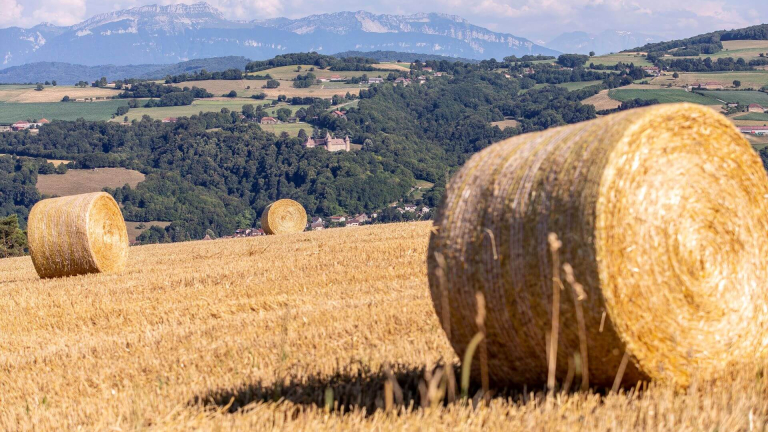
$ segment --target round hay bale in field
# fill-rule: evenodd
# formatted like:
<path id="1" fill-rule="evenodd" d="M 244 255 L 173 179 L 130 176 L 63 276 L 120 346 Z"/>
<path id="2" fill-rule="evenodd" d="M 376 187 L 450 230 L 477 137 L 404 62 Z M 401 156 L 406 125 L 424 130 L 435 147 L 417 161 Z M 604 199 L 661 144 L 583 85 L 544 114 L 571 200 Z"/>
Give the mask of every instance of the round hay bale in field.
<path id="1" fill-rule="evenodd" d="M 28 220 L 28 238 L 30 253 L 36 272 L 43 278 L 70 276 L 91 273 L 112 273 L 121 271 L 125 265 L 128 252 L 128 237 L 125 223 L 118 205 L 110 194 L 102 192 L 92 193 L 42 200 L 35 205 L 30 212 Z"/>
<path id="2" fill-rule="evenodd" d="M 548 381 L 548 339 L 557 334 L 555 378 L 562 384 L 576 353 L 587 352 L 589 384 L 610 388 L 622 368 L 623 386 L 649 378 L 685 387 L 693 377 L 714 378 L 742 362 L 753 362 L 768 351 L 768 178 L 759 157 L 729 120 L 708 108 L 691 104 L 672 104 L 627 111 L 591 121 L 520 136 L 495 144 L 473 156 L 451 180 L 436 216 L 428 254 L 429 282 L 435 309 L 459 357 L 480 327 L 475 321 L 478 290 L 484 294 L 486 306 L 487 371 L 495 385 L 542 385 Z M 576 281 L 582 283 L 586 297 L 577 303 L 575 287 L 566 283 L 559 291 L 559 332 L 551 332 L 555 315 L 553 263 L 570 263 Z M 560 236 L 560 253 L 554 254 L 548 242 L 550 232 Z M 473 363 L 473 377 L 480 377 L 477 357 Z M 563 265 L 556 266 L 564 281 Z"/>
<path id="3" fill-rule="evenodd" d="M 307 223 L 307 215 L 305 210 L 301 204 L 291 199 L 281 199 L 269 205 L 264 209 L 261 219 L 262 228 L 266 234 L 280 234 L 295 233 L 304 231 Z"/>

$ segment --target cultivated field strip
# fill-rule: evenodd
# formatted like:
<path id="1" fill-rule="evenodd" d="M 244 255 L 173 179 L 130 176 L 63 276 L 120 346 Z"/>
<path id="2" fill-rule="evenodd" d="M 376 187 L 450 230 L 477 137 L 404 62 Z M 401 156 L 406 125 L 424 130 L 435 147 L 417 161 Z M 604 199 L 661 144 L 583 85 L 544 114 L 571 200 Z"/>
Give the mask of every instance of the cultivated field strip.
<path id="1" fill-rule="evenodd" d="M 292 235 L 131 247 L 127 271 L 120 275 L 93 275 L 59 279 L 39 280 L 28 257 L 0 261 L 0 430 L 289 430 L 293 431 L 384 430 L 440 431 L 445 430 L 684 430 L 762 430 L 766 417 L 766 378 L 758 373 L 758 365 L 714 386 L 696 383 L 687 393 L 677 394 L 666 388 L 654 388 L 641 397 L 584 395 L 562 396 L 547 403 L 537 399 L 492 399 L 490 406 L 473 407 L 457 403 L 444 407 L 420 409 L 418 383 L 426 367 L 444 360 L 458 364 L 433 311 L 427 283 L 425 258 L 430 222 L 338 229 Z M 385 377 L 379 370 L 389 363 L 409 405 L 392 414 L 381 410 Z M 345 409 L 325 411 L 326 401 Z"/>

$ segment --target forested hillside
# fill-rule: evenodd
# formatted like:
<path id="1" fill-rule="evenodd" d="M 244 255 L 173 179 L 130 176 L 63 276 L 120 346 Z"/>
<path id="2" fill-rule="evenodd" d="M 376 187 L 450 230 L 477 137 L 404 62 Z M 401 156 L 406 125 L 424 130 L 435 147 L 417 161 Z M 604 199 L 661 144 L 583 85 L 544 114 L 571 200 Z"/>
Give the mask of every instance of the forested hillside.
<path id="1" fill-rule="evenodd" d="M 312 216 L 379 211 L 406 197 L 419 179 L 436 185 L 415 201 L 432 207 L 438 203 L 448 177 L 474 153 L 499 140 L 521 133 L 595 118 L 595 108 L 579 102 L 603 89 L 631 83 L 635 68 L 611 72 L 561 68 L 549 64 L 485 61 L 475 65 L 459 62 L 435 61 L 414 63 L 410 76 L 418 76 L 425 66 L 445 74 L 420 84 L 405 85 L 388 82 L 360 90 L 356 104 L 345 107 L 345 118 L 332 115 L 330 111 L 316 110 L 306 134 L 324 134 L 327 129 L 338 137 L 349 136 L 353 142 L 363 146 L 359 151 L 331 153 L 321 148 L 309 149 L 302 147 L 303 139 L 269 133 L 240 113 L 227 110 L 182 118 L 176 123 L 164 123 L 146 118 L 125 126 L 114 122 L 56 121 L 42 127 L 37 135 L 25 132 L 0 134 L 0 153 L 71 160 L 70 168 L 122 167 L 140 170 L 148 177 L 134 189 L 127 186 L 110 191 L 122 205 L 126 219 L 134 221 L 173 221 L 166 229 L 164 240 L 171 241 L 202 238 L 208 229 L 221 236 L 258 224 L 258 216 L 267 204 L 279 198 L 291 198 L 301 202 Z M 0 208 L 0 216 L 18 212 L 24 218 L 26 210 L 39 198 L 28 187 L 34 183 L 35 170 L 51 169 L 40 161 L 22 162 L 5 157 L 3 192 L 17 195 L 14 206 Z M 536 86 L 536 84 L 604 80 L 601 84 L 574 91 L 552 85 Z M 327 67 L 365 67 L 360 59 L 334 60 Z M 519 126 L 502 130 L 490 123 L 515 118 Z M 304 56 L 277 58 L 272 64 L 308 61 Z M 534 71 L 523 78 L 518 72 L 526 67 Z M 15 190 L 26 184 L 28 194 L 20 194 Z M 253 71 L 265 66 L 257 62 L 248 66 Z M 249 115 L 253 109 L 247 105 L 243 108 Z M 28 180 L 15 181 L 20 175 Z"/>

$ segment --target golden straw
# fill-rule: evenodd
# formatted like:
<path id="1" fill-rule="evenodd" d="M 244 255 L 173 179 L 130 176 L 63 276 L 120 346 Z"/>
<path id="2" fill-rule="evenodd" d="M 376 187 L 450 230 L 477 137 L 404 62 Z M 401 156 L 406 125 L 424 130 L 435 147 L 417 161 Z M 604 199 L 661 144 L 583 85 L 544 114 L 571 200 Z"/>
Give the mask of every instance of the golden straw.
<path id="1" fill-rule="evenodd" d="M 28 223 L 28 236 L 30 252 L 34 266 L 39 276 L 43 278 L 70 276 L 91 273 L 112 273 L 121 271 L 125 266 L 128 249 L 128 237 L 125 223 L 119 207 L 110 194 L 99 192 L 43 200 L 37 203 L 30 212 Z"/>
<path id="2" fill-rule="evenodd" d="M 261 219 L 262 228 L 266 234 L 281 234 L 303 232 L 307 224 L 307 215 L 305 210 L 301 204 L 293 200 L 287 199 L 281 199 L 269 205 L 264 209 Z"/>
<path id="3" fill-rule="evenodd" d="M 486 328 L 489 372 L 495 385 L 545 385 L 547 381 L 547 333 L 551 331 L 553 276 L 547 234 L 556 233 L 561 241 L 560 260 L 572 266 L 573 278 L 583 284 L 584 298 L 578 302 L 561 302 L 556 374 L 559 383 L 566 379 L 571 353 L 587 351 L 590 384 L 610 389 L 620 368 L 622 385 L 650 378 L 686 387 L 694 375 L 704 379 L 716 377 L 739 363 L 764 356 L 768 348 L 768 178 L 759 157 L 729 120 L 709 108 L 691 104 L 670 104 L 628 111 L 590 121 L 517 137 L 495 144 L 474 156 L 452 179 L 437 214 L 428 256 L 429 278 L 434 307 L 440 317 L 450 317 L 450 342 L 460 356 L 478 330 L 475 320 L 474 293 L 482 291 L 487 301 Z M 586 329 L 586 350 L 580 341 L 579 328 Z M 583 328 L 577 320 L 577 305 L 583 308 Z M 478 379 L 480 370 L 475 363 L 472 376 Z M 625 351 L 632 360 L 622 365 Z"/>

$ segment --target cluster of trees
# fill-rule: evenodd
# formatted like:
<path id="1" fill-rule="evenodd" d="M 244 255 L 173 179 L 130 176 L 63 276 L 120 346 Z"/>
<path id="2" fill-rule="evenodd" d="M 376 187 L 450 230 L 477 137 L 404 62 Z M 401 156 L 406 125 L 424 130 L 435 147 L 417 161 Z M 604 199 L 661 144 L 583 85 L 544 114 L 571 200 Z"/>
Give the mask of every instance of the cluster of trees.
<path id="1" fill-rule="evenodd" d="M 27 240 L 25 232 L 20 229 L 17 215 L 13 214 L 4 218 L 0 218 L 0 258 L 6 258 L 10 257 L 21 256 L 26 253 L 27 245 Z"/>
<path id="2" fill-rule="evenodd" d="M 705 72 L 728 71 L 740 71 L 753 70 L 758 61 L 753 65 L 747 62 L 742 58 L 735 59 L 730 57 L 724 58 L 719 58 L 715 60 L 708 58 L 686 58 L 664 59 L 655 59 L 654 64 L 667 70 L 682 72 Z"/>
<path id="3" fill-rule="evenodd" d="M 36 188 L 37 176 L 40 166 L 46 164 L 45 160 L 39 159 L 19 158 L 11 156 L 0 156 L 0 202 L 0 219 L 13 215 L 18 215 L 22 228 L 25 227 L 29 209 L 40 199 L 40 195 Z M 14 134 L 1 134 L 5 135 L 16 135 Z"/>
<path id="4" fill-rule="evenodd" d="M 315 52 L 309 53 L 301 53 L 281 55 L 269 60 L 249 62 L 246 66 L 246 72 L 257 72 L 277 67 L 299 65 L 311 65 L 323 69 L 328 68 L 335 71 L 372 71 L 376 69 L 369 65 L 378 63 L 376 60 L 364 57 L 350 57 L 340 58 L 319 54 Z"/>
<path id="5" fill-rule="evenodd" d="M 575 54 L 562 54 L 557 58 L 557 63 L 564 67 L 568 67 L 572 68 L 583 67 L 589 59 L 589 56 L 585 55 Z"/>
<path id="6" fill-rule="evenodd" d="M 307 72 L 307 73 L 303 75 L 299 74 L 293 81 L 293 86 L 296 88 L 307 88 L 316 83 L 316 78 L 315 74 L 311 72 Z"/>
<path id="7" fill-rule="evenodd" d="M 139 82 L 132 85 L 130 90 L 125 90 L 117 96 L 123 98 L 129 98 L 135 102 L 136 98 L 152 98 L 146 102 L 145 107 L 180 106 L 185 105 L 189 105 L 197 98 L 210 98 L 214 95 L 202 88 L 194 87 L 187 87 L 181 88 L 174 86 L 159 84 L 152 82 Z M 129 103 L 129 107 L 134 107 Z"/>
<path id="8" fill-rule="evenodd" d="M 177 75 L 169 75 L 165 77 L 165 84 L 178 83 L 189 81 L 216 80 L 238 80 L 247 79 L 246 75 L 240 69 L 229 69 L 224 71 L 214 72 L 209 72 L 204 69 L 197 71 L 190 74 L 184 73 Z"/>
<path id="9" fill-rule="evenodd" d="M 503 58 L 504 62 L 508 63 L 523 62 L 528 62 L 549 60 L 553 60 L 556 58 L 553 56 L 548 56 L 539 54 L 537 55 L 524 55 L 518 58 L 518 57 L 514 55 Z"/>

